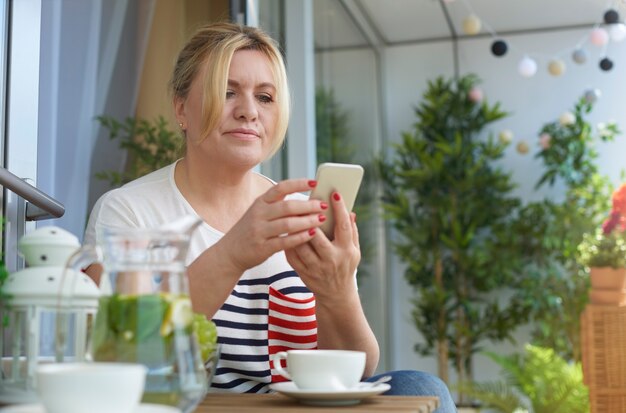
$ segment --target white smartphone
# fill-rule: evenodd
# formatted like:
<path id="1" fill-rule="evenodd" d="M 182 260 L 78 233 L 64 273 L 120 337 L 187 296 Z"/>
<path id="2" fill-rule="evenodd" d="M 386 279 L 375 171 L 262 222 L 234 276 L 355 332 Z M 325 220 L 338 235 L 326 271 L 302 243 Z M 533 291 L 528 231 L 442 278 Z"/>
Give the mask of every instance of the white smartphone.
<path id="1" fill-rule="evenodd" d="M 316 177 L 317 184 L 315 188 L 311 191 L 310 198 L 325 201 L 330 207 L 324 211 L 326 219 L 320 228 L 331 241 L 334 237 L 334 215 L 330 198 L 333 192 L 338 192 L 342 198 L 349 213 L 352 209 L 364 174 L 363 166 L 353 164 L 329 163 L 323 163 L 318 166 Z"/>

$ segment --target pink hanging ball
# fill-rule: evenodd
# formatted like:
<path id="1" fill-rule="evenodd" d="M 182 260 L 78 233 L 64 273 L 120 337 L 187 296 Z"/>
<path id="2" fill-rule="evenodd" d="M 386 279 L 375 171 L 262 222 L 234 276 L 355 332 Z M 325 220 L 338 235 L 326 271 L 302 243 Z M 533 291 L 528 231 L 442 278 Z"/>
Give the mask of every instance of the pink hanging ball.
<path id="1" fill-rule="evenodd" d="M 600 28 L 596 28 L 591 31 L 590 35 L 590 39 L 591 43 L 597 46 L 603 46 L 608 43 L 609 38 L 609 34 L 606 29 Z"/>
<path id="2" fill-rule="evenodd" d="M 541 133 L 539 143 L 543 150 L 550 148 L 551 136 L 551 135 L 547 133 Z"/>
<path id="3" fill-rule="evenodd" d="M 470 90 L 468 94 L 469 100 L 475 103 L 481 102 L 483 99 L 483 93 L 481 89 L 475 86 L 470 89 Z"/>

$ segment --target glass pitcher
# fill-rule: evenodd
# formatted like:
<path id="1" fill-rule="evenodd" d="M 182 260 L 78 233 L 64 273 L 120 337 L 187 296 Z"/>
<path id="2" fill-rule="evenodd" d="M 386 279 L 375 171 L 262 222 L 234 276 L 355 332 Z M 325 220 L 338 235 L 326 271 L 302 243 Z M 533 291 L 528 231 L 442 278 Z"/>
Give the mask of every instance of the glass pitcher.
<path id="1" fill-rule="evenodd" d="M 96 247 L 84 246 L 71 258 L 68 265 L 75 269 L 98 262 L 104 267 L 100 284 L 102 292 L 89 344 L 89 357 L 96 362 L 130 362 L 144 364 L 148 369 L 142 402 L 164 404 L 178 407 L 184 412 L 191 411 L 201 400 L 207 392 L 207 375 L 201 359 L 198 343 L 192 328 L 193 313 L 189 296 L 185 263 L 190 235 L 173 230 L 135 229 L 115 229 L 103 231 L 100 245 Z"/>

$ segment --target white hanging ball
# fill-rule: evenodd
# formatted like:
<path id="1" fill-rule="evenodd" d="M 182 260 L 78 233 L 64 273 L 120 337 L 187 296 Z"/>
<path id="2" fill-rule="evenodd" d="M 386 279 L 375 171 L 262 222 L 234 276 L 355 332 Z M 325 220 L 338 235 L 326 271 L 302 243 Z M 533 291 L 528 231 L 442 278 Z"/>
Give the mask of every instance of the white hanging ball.
<path id="1" fill-rule="evenodd" d="M 564 112 L 559 118 L 559 123 L 563 126 L 571 125 L 575 123 L 576 119 L 574 114 L 570 112 Z"/>
<path id="2" fill-rule="evenodd" d="M 591 43 L 597 46 L 602 46 L 606 45 L 609 39 L 609 35 L 607 31 L 603 28 L 598 27 L 593 29 L 590 34 L 590 39 Z"/>
<path id="3" fill-rule="evenodd" d="M 611 40 L 615 42 L 620 42 L 626 38 L 626 25 L 622 23 L 611 24 L 609 31 Z"/>
<path id="4" fill-rule="evenodd" d="M 521 75 L 525 77 L 530 77 L 534 76 L 537 70 L 537 63 L 532 58 L 525 56 L 520 62 L 518 66 L 518 70 Z"/>
<path id="5" fill-rule="evenodd" d="M 550 74 L 554 76 L 558 76 L 562 75 L 565 71 L 566 66 L 564 62 L 560 59 L 555 59 L 551 61 L 550 61 L 548 66 L 548 70 Z"/>
<path id="6" fill-rule="evenodd" d="M 572 57 L 573 61 L 578 64 L 584 64 L 587 60 L 587 53 L 582 49 L 577 49 L 573 51 Z"/>
<path id="7" fill-rule="evenodd" d="M 479 18 L 473 14 L 468 15 L 463 21 L 463 30 L 466 34 L 470 35 L 474 35 L 479 33 L 481 29 L 481 22 Z"/>
<path id="8" fill-rule="evenodd" d="M 513 139 L 513 133 L 510 129 L 505 129 L 500 132 L 498 136 L 500 142 L 504 144 L 509 144 Z"/>

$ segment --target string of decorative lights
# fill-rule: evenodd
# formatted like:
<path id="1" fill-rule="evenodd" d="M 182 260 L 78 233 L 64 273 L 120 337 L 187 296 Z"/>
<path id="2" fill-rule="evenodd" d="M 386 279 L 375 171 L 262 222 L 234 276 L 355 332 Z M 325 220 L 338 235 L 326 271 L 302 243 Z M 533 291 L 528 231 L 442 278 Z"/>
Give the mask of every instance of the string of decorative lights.
<path id="1" fill-rule="evenodd" d="M 581 65 L 587 63 L 588 55 L 585 46 L 589 41 L 593 46 L 601 48 L 601 58 L 598 64 L 600 69 L 605 72 L 613 69 L 614 63 L 607 54 L 610 42 L 622 42 L 626 37 L 626 25 L 620 19 L 615 0 L 611 0 L 607 3 L 602 21 L 594 24 L 589 31 L 576 42 L 574 47 L 561 50 L 548 56 L 548 72 L 553 76 L 561 76 L 567 68 L 564 56 L 571 53 L 571 58 L 574 63 Z M 508 54 L 510 50 L 518 52 L 522 57 L 518 64 L 518 73 L 524 77 L 531 77 L 536 74 L 538 67 L 536 58 L 547 55 L 540 53 L 531 53 L 518 50 L 494 30 L 487 22 L 480 19 L 468 0 L 461 0 L 469 14 L 462 20 L 462 29 L 465 34 L 470 36 L 478 34 L 484 29 L 493 39 L 490 48 L 492 54 L 496 57 L 501 58 Z M 449 4 L 456 0 L 443 0 L 443 2 Z M 622 4 L 626 4 L 626 0 L 620 0 Z"/>

